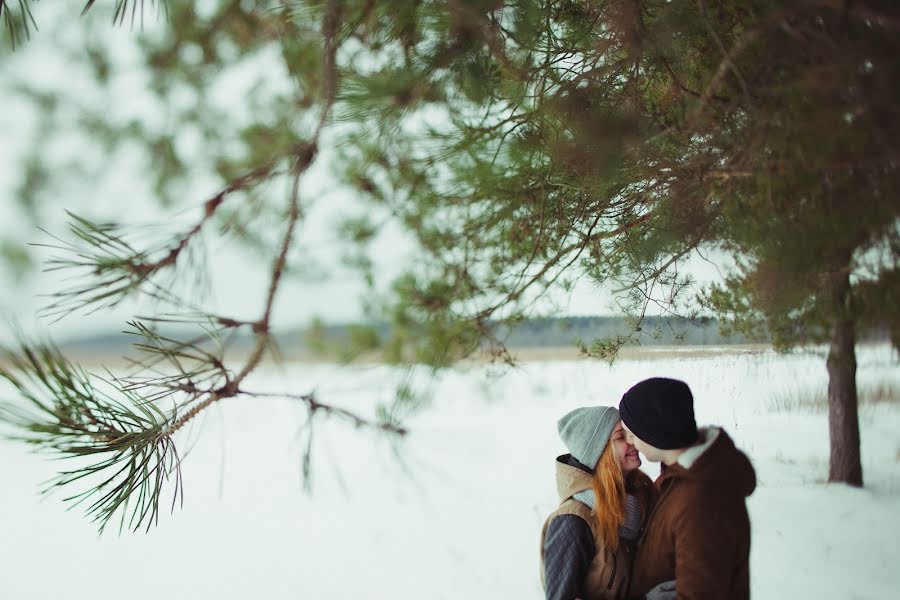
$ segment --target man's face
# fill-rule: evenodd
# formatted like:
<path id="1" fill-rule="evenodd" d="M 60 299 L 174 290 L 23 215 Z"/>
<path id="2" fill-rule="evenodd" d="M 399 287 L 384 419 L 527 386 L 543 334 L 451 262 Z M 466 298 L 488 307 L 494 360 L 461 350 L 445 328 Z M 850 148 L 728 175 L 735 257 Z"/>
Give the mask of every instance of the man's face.
<path id="1" fill-rule="evenodd" d="M 632 432 L 622 422 L 622 426 L 625 434 L 626 441 L 634 446 L 639 452 L 645 456 L 648 461 L 655 462 L 661 462 L 663 457 L 661 450 L 643 441 Z"/>

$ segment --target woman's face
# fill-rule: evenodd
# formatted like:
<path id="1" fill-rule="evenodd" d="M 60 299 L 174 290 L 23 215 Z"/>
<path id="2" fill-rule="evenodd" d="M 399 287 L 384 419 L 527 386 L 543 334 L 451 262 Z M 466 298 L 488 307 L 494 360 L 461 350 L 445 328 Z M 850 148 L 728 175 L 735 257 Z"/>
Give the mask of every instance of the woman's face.
<path id="1" fill-rule="evenodd" d="M 624 474 L 628 474 L 636 469 L 642 464 L 637 449 L 627 441 L 626 432 L 623 428 L 621 420 L 614 427 L 611 438 L 615 455 Z"/>

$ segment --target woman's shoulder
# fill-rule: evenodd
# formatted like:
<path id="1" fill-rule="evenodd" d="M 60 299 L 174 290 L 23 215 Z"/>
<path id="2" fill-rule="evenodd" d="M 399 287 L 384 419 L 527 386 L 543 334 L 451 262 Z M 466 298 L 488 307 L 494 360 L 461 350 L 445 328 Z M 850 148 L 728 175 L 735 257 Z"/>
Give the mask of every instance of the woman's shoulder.
<path id="1" fill-rule="evenodd" d="M 553 545 L 564 539 L 589 539 L 594 543 L 595 537 L 594 528 L 590 508 L 581 502 L 574 499 L 569 499 L 561 504 L 559 508 L 548 516 L 543 526 L 541 540 L 542 547 L 549 543 Z"/>
<path id="2" fill-rule="evenodd" d="M 558 516 L 567 515 L 574 515 L 580 517 L 586 521 L 590 527 L 593 520 L 591 508 L 584 503 L 574 498 L 569 498 L 561 503 L 559 507 L 549 517 L 548 521 Z"/>

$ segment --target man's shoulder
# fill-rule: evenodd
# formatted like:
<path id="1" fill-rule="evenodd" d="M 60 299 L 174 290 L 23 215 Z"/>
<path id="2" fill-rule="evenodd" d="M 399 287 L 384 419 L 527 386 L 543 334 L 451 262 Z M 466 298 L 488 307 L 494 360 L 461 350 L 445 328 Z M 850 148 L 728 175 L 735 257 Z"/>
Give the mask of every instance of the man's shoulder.
<path id="1" fill-rule="evenodd" d="M 701 497 L 709 493 L 706 485 L 703 481 L 688 477 L 684 477 L 671 480 L 665 483 L 664 493 L 661 494 L 660 502 L 662 506 L 660 508 L 665 507 L 671 511 L 691 504 L 695 498 Z"/>
<path id="2" fill-rule="evenodd" d="M 658 510 L 668 514 L 670 518 L 677 519 L 684 515 L 691 514 L 702 514 L 706 511 L 713 510 L 725 504 L 731 504 L 731 494 L 719 484 L 712 480 L 701 478 L 684 477 L 668 482 L 668 489 L 661 496 Z"/>
<path id="3" fill-rule="evenodd" d="M 664 494 L 670 501 L 677 502 L 701 498 L 737 497 L 743 501 L 744 496 L 732 488 L 731 482 L 703 477 L 685 477 L 669 482 Z"/>

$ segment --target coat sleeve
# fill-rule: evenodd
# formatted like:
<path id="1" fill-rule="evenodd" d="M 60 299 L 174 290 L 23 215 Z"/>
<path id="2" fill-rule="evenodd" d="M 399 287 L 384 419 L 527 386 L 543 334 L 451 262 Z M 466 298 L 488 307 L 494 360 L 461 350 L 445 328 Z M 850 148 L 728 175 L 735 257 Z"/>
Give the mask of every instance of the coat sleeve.
<path id="1" fill-rule="evenodd" d="M 549 523 L 544 544 L 545 591 L 547 600 L 573 600 L 578 596 L 595 553 L 595 545 L 590 528 L 583 518 L 576 515 L 562 515 L 555 518 Z"/>
<path id="2" fill-rule="evenodd" d="M 690 505 L 685 508 L 677 518 L 674 531 L 675 541 L 677 596 L 679 600 L 728 600 L 731 593 L 734 561 L 737 550 L 735 527 L 722 500 L 708 495 L 698 495 Z"/>

